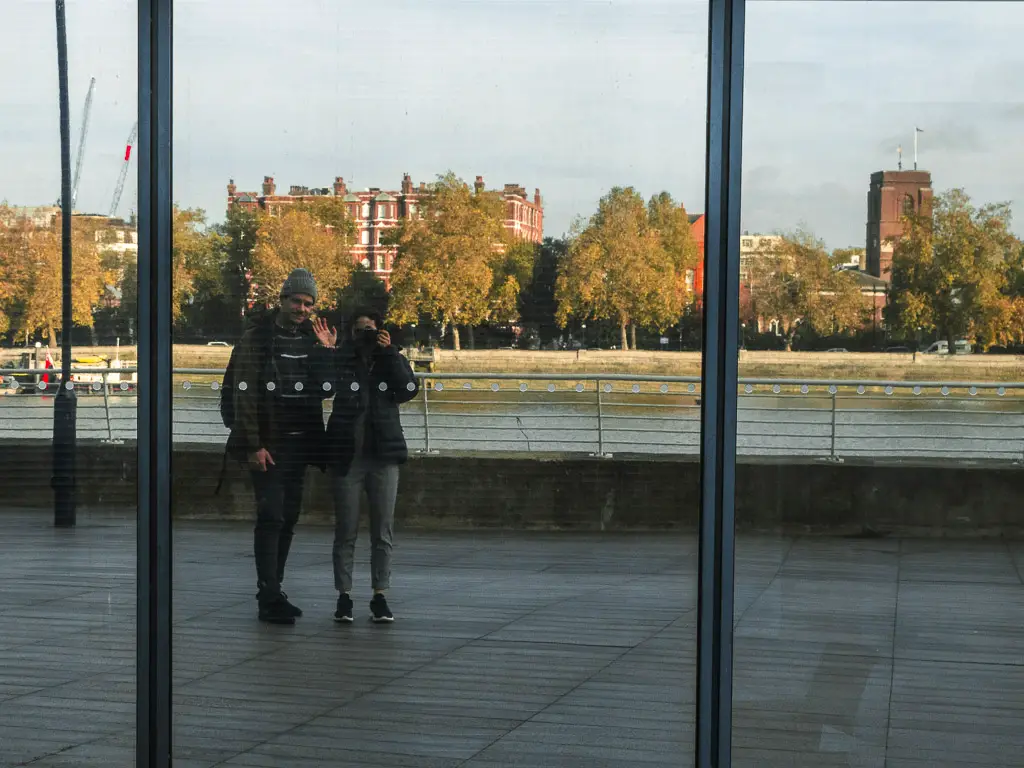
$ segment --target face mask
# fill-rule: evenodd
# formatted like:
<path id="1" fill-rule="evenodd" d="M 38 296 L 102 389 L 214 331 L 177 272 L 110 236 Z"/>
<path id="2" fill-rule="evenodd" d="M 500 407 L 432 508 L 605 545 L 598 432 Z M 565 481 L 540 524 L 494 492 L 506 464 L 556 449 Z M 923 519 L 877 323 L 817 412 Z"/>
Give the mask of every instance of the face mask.
<path id="1" fill-rule="evenodd" d="M 357 345 L 363 349 L 367 350 L 371 350 L 376 346 L 379 332 L 375 329 L 370 328 L 357 331 L 355 340 Z"/>

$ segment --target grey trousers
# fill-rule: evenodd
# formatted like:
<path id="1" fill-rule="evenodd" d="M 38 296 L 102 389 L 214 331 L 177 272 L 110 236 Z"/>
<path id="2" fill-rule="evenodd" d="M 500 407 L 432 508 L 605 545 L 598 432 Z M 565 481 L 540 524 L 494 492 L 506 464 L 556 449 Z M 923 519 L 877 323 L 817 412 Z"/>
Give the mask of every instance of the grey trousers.
<path id="1" fill-rule="evenodd" d="M 384 464 L 365 459 L 355 460 L 345 475 L 333 474 L 332 481 L 335 509 L 335 533 L 332 553 L 335 587 L 339 592 L 348 593 L 352 590 L 353 567 L 359 524 L 361 495 L 365 491 L 369 502 L 371 553 L 371 577 L 373 590 L 386 590 L 390 584 L 394 513 L 398 490 L 399 468 L 394 464 Z"/>

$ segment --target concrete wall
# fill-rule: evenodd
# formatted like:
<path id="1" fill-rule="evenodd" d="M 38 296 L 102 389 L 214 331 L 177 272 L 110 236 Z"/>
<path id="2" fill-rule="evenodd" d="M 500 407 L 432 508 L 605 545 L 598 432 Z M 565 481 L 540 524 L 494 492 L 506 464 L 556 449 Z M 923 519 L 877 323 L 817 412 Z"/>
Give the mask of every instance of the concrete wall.
<path id="1" fill-rule="evenodd" d="M 477 456 L 416 456 L 403 468 L 396 524 L 407 527 L 611 530 L 696 529 L 699 498 L 699 465 L 695 462 L 636 458 L 493 457 Z M 947 465 L 917 466 L 813 463 L 794 461 L 743 463 L 737 469 L 737 518 L 740 529 L 854 535 L 867 531 L 950 536 L 1024 536 L 1024 469 L 1010 465 L 975 467 Z M 175 452 L 174 490 L 177 517 L 197 519 L 251 519 L 253 504 L 248 478 L 240 468 L 232 467 L 219 497 L 213 494 L 221 464 L 220 453 L 189 450 Z M 135 446 L 81 445 L 78 455 L 80 505 L 94 511 L 135 507 Z M 49 507 L 50 446 L 44 442 L 16 441 L 0 445 L 0 508 Z M 306 522 L 328 523 L 332 517 L 327 478 L 314 469 L 308 475 Z"/>

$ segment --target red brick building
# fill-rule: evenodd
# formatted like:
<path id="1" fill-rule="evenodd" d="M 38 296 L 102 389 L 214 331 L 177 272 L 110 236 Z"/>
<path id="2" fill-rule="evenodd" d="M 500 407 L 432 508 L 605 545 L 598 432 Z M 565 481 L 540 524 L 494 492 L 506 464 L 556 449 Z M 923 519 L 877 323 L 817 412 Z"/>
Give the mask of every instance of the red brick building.
<path id="1" fill-rule="evenodd" d="M 704 275 L 705 265 L 705 248 L 706 216 L 702 214 L 689 214 L 689 218 L 692 235 L 697 244 L 699 252 L 699 260 L 694 270 L 687 274 L 687 282 L 690 292 L 694 295 L 698 311 L 702 310 L 703 304 Z"/>
<path id="2" fill-rule="evenodd" d="M 388 285 L 395 257 L 395 248 L 381 244 L 382 237 L 390 229 L 397 227 L 400 220 L 416 215 L 418 199 L 427 192 L 425 184 L 414 185 L 410 175 L 405 173 L 399 190 L 386 191 L 379 188 L 350 190 L 342 177 L 336 177 L 331 187 L 317 188 L 291 186 L 287 195 L 278 194 L 274 177 L 264 177 L 261 193 L 239 191 L 231 179 L 227 187 L 229 207 L 235 205 L 276 215 L 286 206 L 324 197 L 341 198 L 356 229 L 353 260 L 369 268 Z M 506 209 L 505 228 L 516 237 L 536 243 L 543 240 L 543 207 L 539 188 L 530 199 L 523 187 L 517 184 L 506 184 L 500 192 L 505 201 Z M 484 191 L 484 179 L 477 175 L 474 186 L 477 191 Z"/>
<path id="3" fill-rule="evenodd" d="M 903 215 L 909 211 L 929 215 L 933 195 L 931 177 L 928 171 L 879 171 L 871 175 L 867 203 L 866 261 L 868 273 L 887 282 L 891 282 L 891 274 L 894 243 L 904 232 Z"/>

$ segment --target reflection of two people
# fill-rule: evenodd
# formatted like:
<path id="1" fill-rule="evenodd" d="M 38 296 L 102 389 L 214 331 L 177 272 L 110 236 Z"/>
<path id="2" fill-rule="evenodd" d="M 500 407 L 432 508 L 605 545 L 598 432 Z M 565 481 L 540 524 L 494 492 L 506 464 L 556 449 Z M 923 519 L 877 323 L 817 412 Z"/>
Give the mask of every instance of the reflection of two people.
<path id="1" fill-rule="evenodd" d="M 372 598 L 370 605 L 371 618 L 378 623 L 394 620 L 385 596 L 390 580 L 394 512 L 398 482 L 398 467 L 409 456 L 399 418 L 399 405 L 415 397 L 419 387 L 408 362 L 394 346 L 379 314 L 362 309 L 351 316 L 347 336 L 340 344 L 337 331 L 322 320 L 310 320 L 318 297 L 316 282 L 308 270 L 293 270 L 282 287 L 280 307 L 252 323 L 238 344 L 234 394 L 234 422 L 229 440 L 229 453 L 249 464 L 256 497 L 257 517 L 254 533 L 259 618 L 268 623 L 291 624 L 303 613 L 282 590 L 285 568 L 301 507 L 306 468 L 313 464 L 330 474 L 335 511 L 333 562 L 335 586 L 339 594 L 334 620 L 352 622 L 352 573 L 362 493 L 369 498 L 370 519 Z M 331 417 L 324 429 L 322 400 L 334 397 Z"/>

